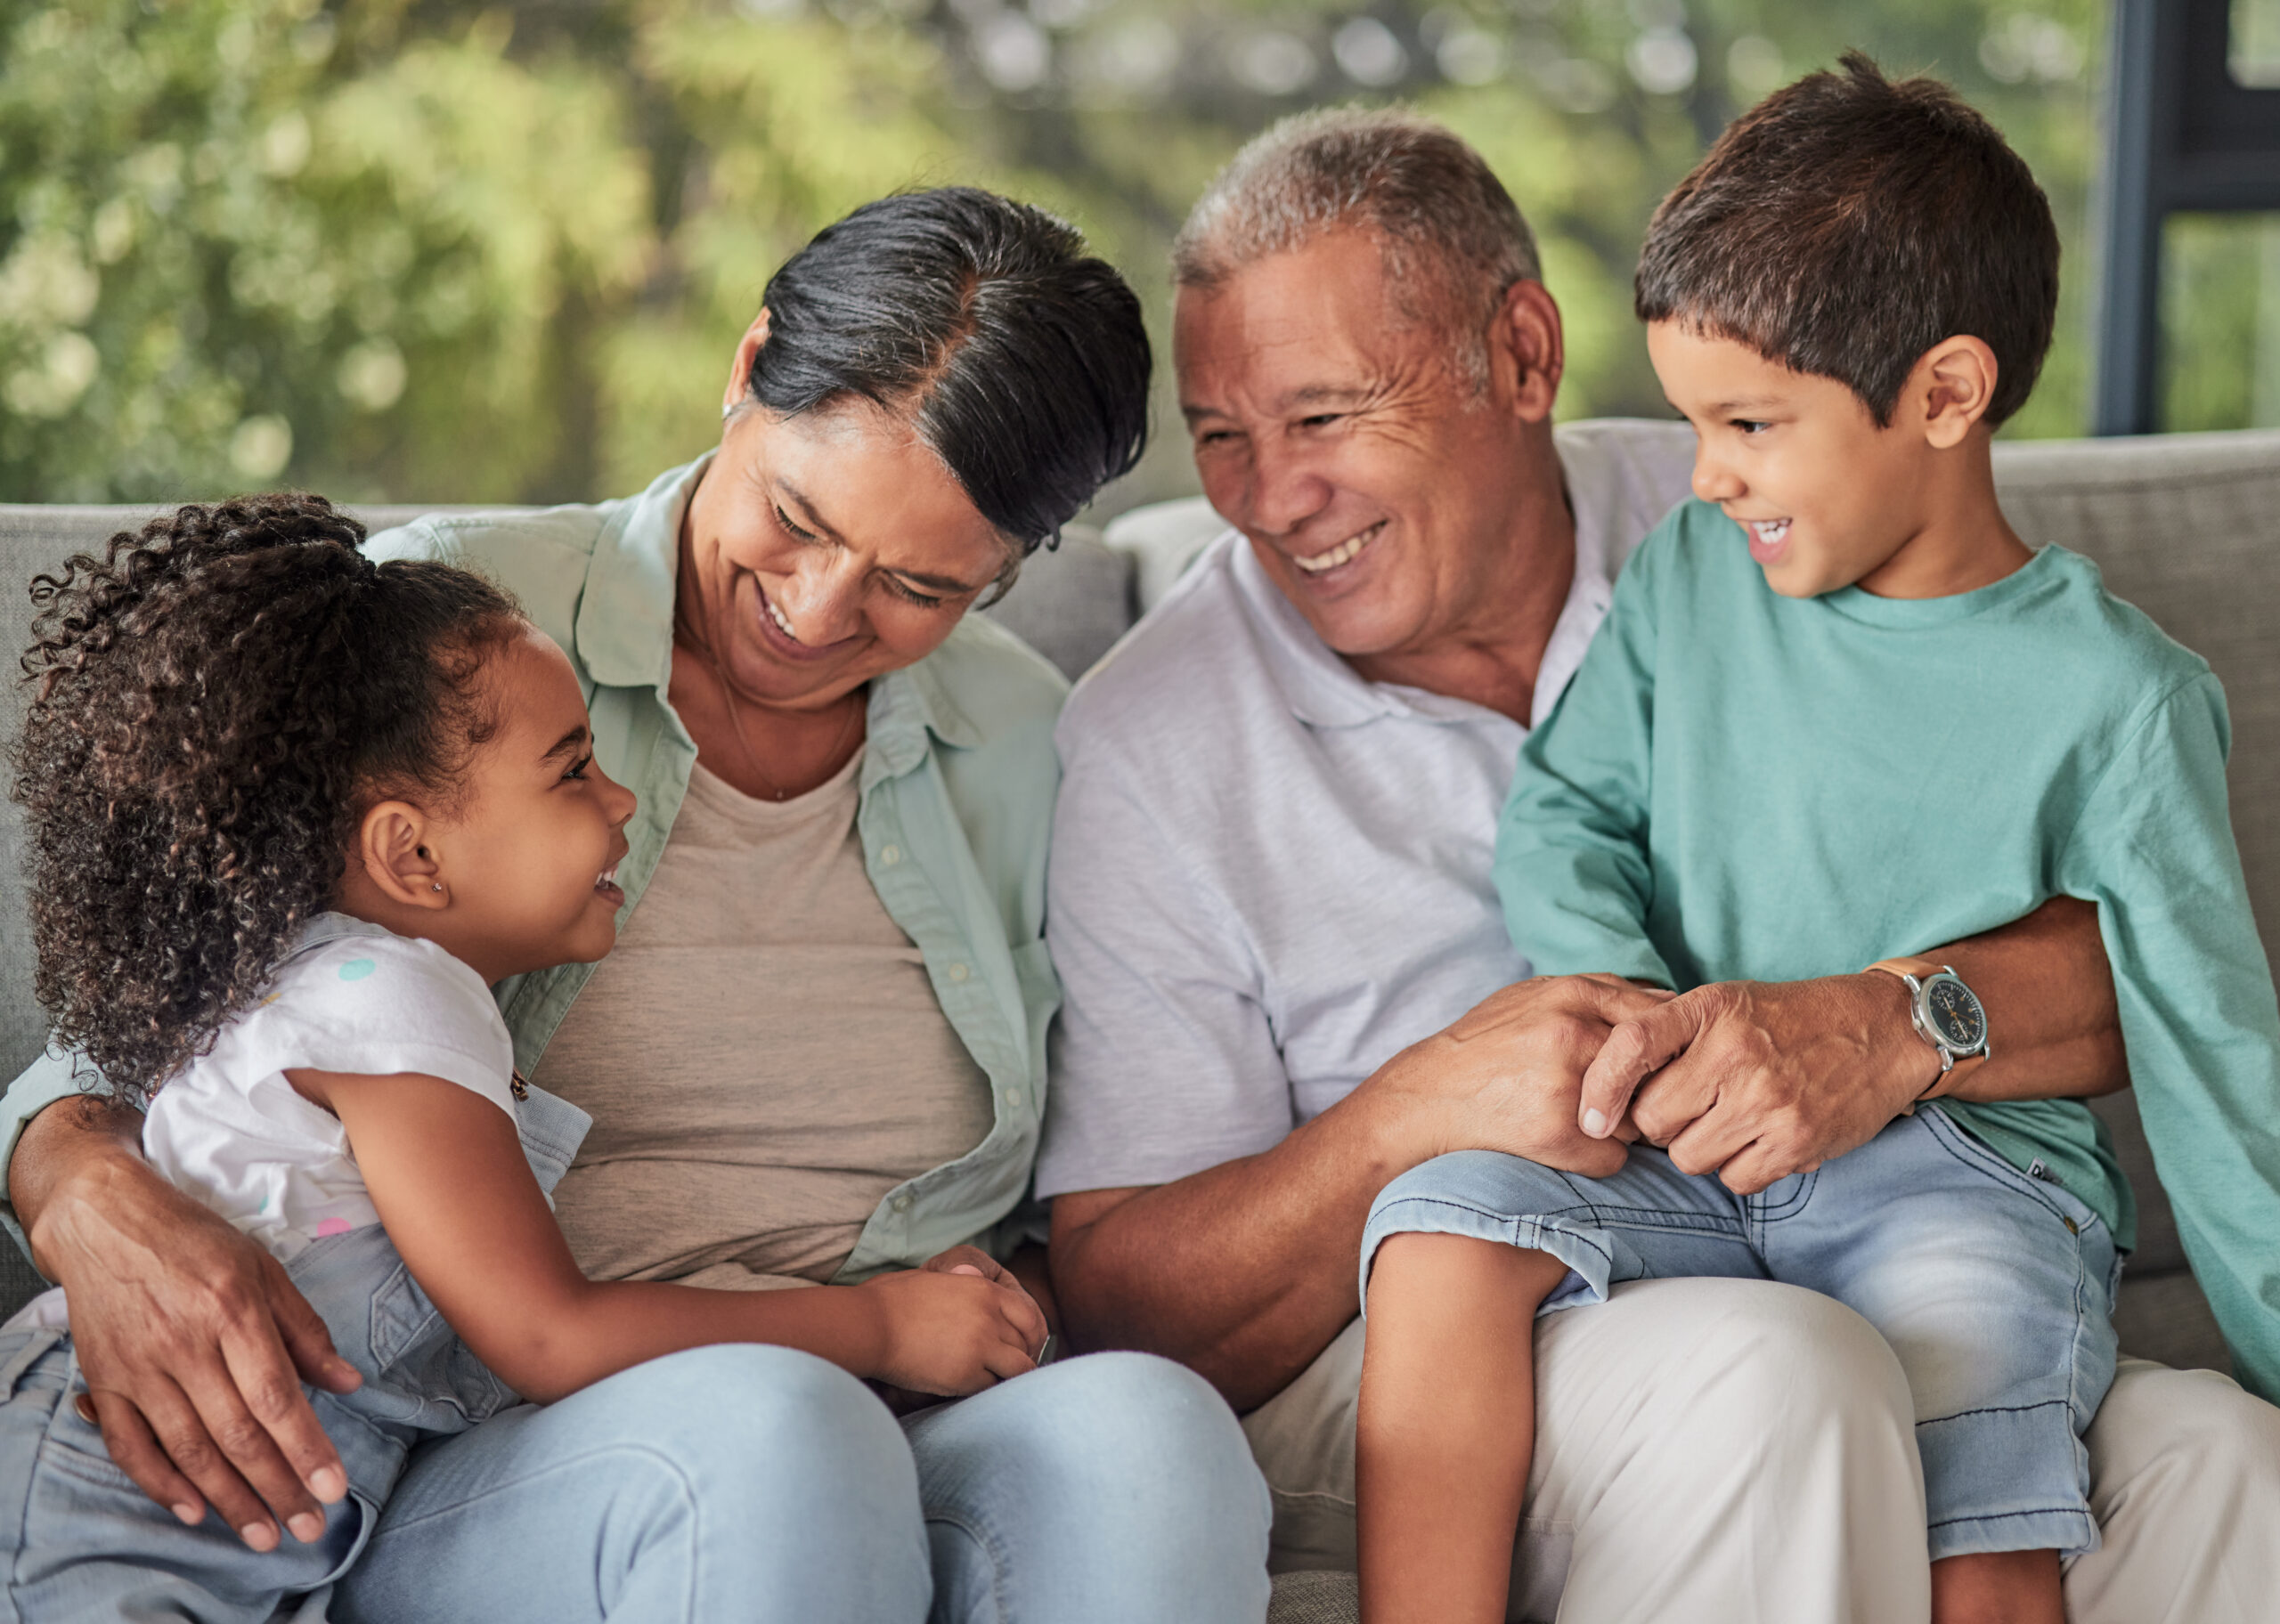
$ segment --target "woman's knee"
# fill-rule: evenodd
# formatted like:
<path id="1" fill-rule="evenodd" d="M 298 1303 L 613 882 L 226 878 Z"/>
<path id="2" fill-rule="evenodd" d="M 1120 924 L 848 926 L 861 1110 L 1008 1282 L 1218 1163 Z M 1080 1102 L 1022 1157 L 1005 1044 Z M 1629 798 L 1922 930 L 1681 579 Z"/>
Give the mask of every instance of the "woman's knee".
<path id="1" fill-rule="evenodd" d="M 1173 1616 L 1202 1623 L 1261 1616 L 1266 1602 L 1266 1559 L 1271 1510 L 1266 1489 L 1236 1418 L 1215 1390 L 1187 1368 L 1152 1355 L 1121 1352 L 1090 1355 L 1057 1363 L 913 1424 L 912 1432 L 937 1558 L 937 1580 L 956 1596 L 983 1581 L 1017 1592 L 1081 1600 L 1083 1616 L 1105 1622 Z M 945 1572 L 944 1556 L 954 1549 L 971 1560 Z"/>
<path id="2" fill-rule="evenodd" d="M 723 1344 L 671 1354 L 620 1373 L 586 1391 L 580 1423 L 593 1448 L 608 1448 L 681 1484 L 729 1514 L 830 1519 L 916 1514 L 916 1476 L 905 1440 L 886 1408 L 853 1376 L 820 1358 L 794 1350 L 755 1344 Z"/>
<path id="3" fill-rule="evenodd" d="M 1078 1516 L 1091 1503 L 1115 1504 L 1121 1518 L 1141 1514 L 1144 1506 L 1178 1507 L 1183 1518 L 1196 1514 L 1264 1516 L 1265 1492 L 1241 1427 L 1217 1390 L 1192 1371 L 1168 1360 L 1135 1352 L 1107 1352 L 1063 1360 L 932 1417 L 913 1432 L 923 1463 L 957 1464 L 960 1478 L 981 1469 L 1010 1486 L 1026 1485 L 1040 1506 L 1054 1506 Z"/>
<path id="4" fill-rule="evenodd" d="M 1094 1354 L 1054 1365 L 1027 1379 L 1038 1383 L 1041 1430 L 1050 1437 L 1059 1423 L 1071 1424 L 1091 1436 L 1101 1453 L 1116 1457 L 1155 1451 L 1176 1451 L 1186 1458 L 1219 1466 L 1250 1464 L 1248 1446 L 1231 1409 L 1211 1384 L 1188 1368 L 1156 1355 L 1128 1352 Z"/>

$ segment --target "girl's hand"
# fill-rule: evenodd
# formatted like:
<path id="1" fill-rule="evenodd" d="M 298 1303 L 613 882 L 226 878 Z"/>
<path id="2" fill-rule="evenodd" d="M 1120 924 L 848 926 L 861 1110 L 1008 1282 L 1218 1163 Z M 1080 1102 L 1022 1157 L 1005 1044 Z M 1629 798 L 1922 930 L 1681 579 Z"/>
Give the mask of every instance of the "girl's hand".
<path id="1" fill-rule="evenodd" d="M 877 1368 L 864 1374 L 898 1388 L 940 1396 L 965 1396 L 1032 1369 L 1047 1333 L 1043 1314 L 1017 1284 L 995 1279 L 984 1268 L 1006 1273 L 984 1255 L 960 1247 L 918 1270 L 879 1276 L 855 1289 L 869 1297 L 882 1324 Z"/>

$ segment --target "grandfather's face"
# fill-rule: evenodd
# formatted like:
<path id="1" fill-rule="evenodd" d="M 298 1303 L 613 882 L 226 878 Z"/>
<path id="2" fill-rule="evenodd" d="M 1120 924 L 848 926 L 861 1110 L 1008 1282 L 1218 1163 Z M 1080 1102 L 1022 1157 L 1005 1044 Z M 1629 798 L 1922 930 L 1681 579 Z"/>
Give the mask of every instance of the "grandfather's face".
<path id="1" fill-rule="evenodd" d="M 1248 536 L 1263 567 L 1331 648 L 1350 658 L 1417 654 L 1462 637 L 1495 595 L 1523 486 L 1542 475 L 1519 442 L 1548 412 L 1557 374 L 1535 383 L 1542 410 L 1517 400 L 1513 368 L 1498 363 L 1484 393 L 1452 366 L 1445 332 L 1399 318 L 1375 239 L 1361 231 L 1337 231 L 1245 267 L 1209 294 L 1183 288 L 1175 314 L 1175 356 L 1182 405 L 1206 493 L 1216 509 Z"/>

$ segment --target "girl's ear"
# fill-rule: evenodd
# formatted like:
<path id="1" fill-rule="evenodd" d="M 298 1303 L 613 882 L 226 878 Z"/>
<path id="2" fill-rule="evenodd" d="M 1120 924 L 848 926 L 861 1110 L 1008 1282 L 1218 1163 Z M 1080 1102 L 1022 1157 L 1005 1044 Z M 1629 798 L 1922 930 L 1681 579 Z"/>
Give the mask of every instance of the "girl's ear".
<path id="1" fill-rule="evenodd" d="M 389 900 L 401 905 L 440 911 L 447 905 L 451 897 L 441 873 L 441 864 L 428 844 L 431 832 L 427 816 L 415 807 L 401 800 L 386 800 L 370 807 L 361 821 L 355 857 L 370 881 Z"/>

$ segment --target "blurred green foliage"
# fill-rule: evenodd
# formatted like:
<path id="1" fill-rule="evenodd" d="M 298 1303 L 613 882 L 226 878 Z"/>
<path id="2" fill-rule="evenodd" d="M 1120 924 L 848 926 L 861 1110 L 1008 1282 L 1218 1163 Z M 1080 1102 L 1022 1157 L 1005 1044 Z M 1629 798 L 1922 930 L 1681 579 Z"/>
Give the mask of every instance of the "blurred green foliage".
<path id="1" fill-rule="evenodd" d="M 2016 434 L 2080 433 L 2087 405 L 2090 254 L 2084 240 L 2105 8 L 2095 0 L 517 0 L 488 9 L 425 0 L 0 0 L 0 498 L 20 500 L 166 499 L 289 482 L 363 500 L 558 500 L 626 491 L 710 442 L 730 353 L 771 268 L 815 229 L 865 199 L 907 185 L 966 180 L 1031 197 L 1074 218 L 1138 285 L 1163 338 L 1166 247 L 1191 199 L 1240 142 L 1281 114 L 1321 102 L 1407 98 L 1446 120 L 1486 152 L 1536 225 L 1571 332 L 1564 414 L 1663 411 L 1629 313 L 1629 276 L 1646 215 L 1729 117 L 1767 90 L 1858 44 L 1894 70 L 1937 72 L 1995 118 L 2037 169 L 2056 208 L 2069 254 L 2060 343 Z M 2237 381 L 2203 380 L 2201 416 L 2252 410 L 2254 351 L 2234 334 L 2205 345 Z M 1191 488 L 1176 426 L 1111 506 Z"/>

